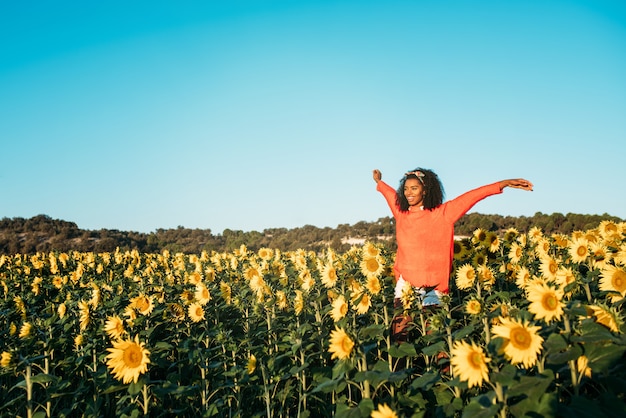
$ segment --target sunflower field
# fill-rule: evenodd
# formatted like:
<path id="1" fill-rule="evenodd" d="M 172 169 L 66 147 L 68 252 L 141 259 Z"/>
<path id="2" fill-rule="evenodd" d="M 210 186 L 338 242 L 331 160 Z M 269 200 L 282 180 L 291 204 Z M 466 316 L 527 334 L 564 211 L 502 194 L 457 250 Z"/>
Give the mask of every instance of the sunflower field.
<path id="1" fill-rule="evenodd" d="M 626 224 L 604 221 L 596 228 L 567 235 L 546 235 L 537 227 L 523 233 L 512 229 L 500 234 L 478 230 L 470 237 L 456 242 L 450 290 L 439 309 L 422 308 L 419 294 L 407 286 L 399 303 L 394 304 L 393 253 L 380 244 L 368 243 L 338 254 L 330 248 L 319 254 L 305 251 L 282 252 L 268 247 L 253 252 L 244 247 L 230 253 L 172 254 L 141 254 L 133 250 L 104 253 L 57 252 L 0 256 L 0 416 L 41 417 L 117 416 L 242 417 L 359 417 L 626 416 L 626 333 L 624 307 L 626 292 Z M 411 320 L 408 341 L 396 343 L 390 335 L 391 322 L 399 314 Z"/>

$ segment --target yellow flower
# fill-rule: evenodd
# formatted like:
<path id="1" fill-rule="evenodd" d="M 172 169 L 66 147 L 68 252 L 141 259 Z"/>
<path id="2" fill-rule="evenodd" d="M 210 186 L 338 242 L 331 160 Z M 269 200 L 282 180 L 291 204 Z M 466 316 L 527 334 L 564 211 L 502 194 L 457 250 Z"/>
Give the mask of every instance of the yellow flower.
<path id="1" fill-rule="evenodd" d="M 125 330 L 123 320 L 119 316 L 115 315 L 115 316 L 108 317 L 104 327 L 104 330 L 109 337 L 113 339 L 120 339 L 123 334 L 124 334 Z"/>
<path id="2" fill-rule="evenodd" d="M 489 266 L 485 265 L 479 265 L 477 271 L 479 277 L 483 286 L 489 290 L 493 284 L 495 284 L 496 277 L 493 271 Z"/>
<path id="3" fill-rule="evenodd" d="M 131 306 L 143 315 L 149 315 L 152 311 L 154 307 L 151 296 L 141 295 L 138 296 L 131 299 Z"/>
<path id="4" fill-rule="evenodd" d="M 476 244 L 485 242 L 487 238 L 487 232 L 481 228 L 477 228 L 473 233 L 472 238 L 472 242 Z"/>
<path id="5" fill-rule="evenodd" d="M 473 315 L 477 315 L 481 313 L 482 311 L 482 305 L 480 301 L 476 299 L 472 299 L 468 300 L 465 306 L 465 310 L 467 314 Z"/>
<path id="6" fill-rule="evenodd" d="M 559 268 L 559 265 L 555 259 L 547 255 L 540 258 L 541 263 L 540 266 L 540 270 L 545 278 L 552 280 L 556 280 L 556 274 Z"/>
<path id="7" fill-rule="evenodd" d="M 360 265 L 361 272 L 364 276 L 369 277 L 378 277 L 382 273 L 384 269 L 384 265 L 380 257 L 376 256 L 377 257 L 364 257 L 361 262 Z"/>
<path id="8" fill-rule="evenodd" d="M 481 386 L 484 381 L 489 382 L 488 368 L 487 364 L 490 360 L 485 354 L 482 348 L 472 343 L 470 344 L 464 341 L 456 341 L 451 350 L 451 357 L 450 361 L 454 375 L 459 377 L 460 381 L 467 381 L 470 388 L 474 386 Z"/>
<path id="9" fill-rule="evenodd" d="M 571 258 L 572 262 L 579 263 L 585 262 L 590 254 L 588 241 L 583 237 L 575 238 L 570 242 L 568 247 L 568 251 Z"/>
<path id="10" fill-rule="evenodd" d="M 611 294 L 609 296 L 613 302 L 614 302 L 626 296 L 626 271 L 618 267 L 608 264 L 607 264 L 601 272 L 599 284 L 599 290 L 607 292 L 615 292 L 621 295 Z"/>
<path id="11" fill-rule="evenodd" d="M 79 350 L 79 349 L 84 343 L 84 338 L 82 334 L 78 334 L 74 339 L 74 342 L 75 350 Z"/>
<path id="12" fill-rule="evenodd" d="M 379 279 L 376 277 L 369 277 L 367 280 L 366 287 L 369 292 L 374 295 L 379 293 L 381 290 L 381 285 Z"/>
<path id="13" fill-rule="evenodd" d="M 248 359 L 247 366 L 247 373 L 250 374 L 254 373 L 254 372 L 256 368 L 257 361 L 256 357 L 252 354 L 250 354 Z"/>
<path id="14" fill-rule="evenodd" d="M 0 367 L 7 368 L 10 366 L 12 359 L 12 354 L 9 352 L 5 351 L 3 352 L 2 353 L 0 359 Z"/>
<path id="15" fill-rule="evenodd" d="M 585 355 L 581 355 L 577 360 L 576 366 L 579 374 L 583 375 L 589 378 L 593 377 L 592 376 L 592 370 L 588 365 L 588 359 Z"/>
<path id="16" fill-rule="evenodd" d="M 211 296 L 209 291 L 205 284 L 201 282 L 196 285 L 196 290 L 194 295 L 195 299 L 200 305 L 204 305 L 208 303 L 211 299 Z"/>
<path id="17" fill-rule="evenodd" d="M 133 339 L 117 341 L 113 341 L 113 348 L 108 348 L 109 354 L 106 356 L 107 360 L 107 365 L 114 375 L 115 378 L 122 381 L 126 384 L 132 382 L 137 383 L 139 376 L 147 371 L 147 366 L 150 362 L 149 358 L 150 352 L 144 347 L 145 343 L 139 341 L 138 335 Z"/>
<path id="18" fill-rule="evenodd" d="M 321 281 L 323 285 L 327 288 L 331 288 L 335 286 L 337 282 L 338 278 L 336 270 L 331 263 L 327 263 L 324 267 L 321 273 Z"/>
<path id="19" fill-rule="evenodd" d="M 177 303 L 168 303 L 167 307 L 172 319 L 177 322 L 182 321 L 185 319 L 185 312 L 184 307 Z"/>
<path id="20" fill-rule="evenodd" d="M 398 418 L 398 415 L 386 404 L 379 404 L 377 409 L 371 412 L 370 418 Z"/>
<path id="21" fill-rule="evenodd" d="M 521 245 L 515 242 L 513 244 L 512 242 L 510 249 L 508 253 L 508 256 L 512 264 L 518 264 L 520 261 L 524 253 L 523 249 Z"/>
<path id="22" fill-rule="evenodd" d="M 330 337 L 330 343 L 328 351 L 331 353 L 331 360 L 336 358 L 342 360 L 349 358 L 352 352 L 354 346 L 354 342 L 343 329 L 337 328 L 331 332 Z"/>
<path id="23" fill-rule="evenodd" d="M 607 307 L 602 306 L 598 305 L 589 305 L 588 308 L 591 312 L 591 314 L 596 318 L 596 322 L 606 327 L 613 332 L 619 333 L 619 327 L 622 323 L 622 322 L 617 313 L 613 310 Z"/>
<path id="24" fill-rule="evenodd" d="M 374 257 L 378 257 L 380 254 L 380 250 L 377 246 L 370 242 L 365 242 L 362 248 L 362 256 L 363 258 Z"/>
<path id="25" fill-rule="evenodd" d="M 538 326 L 532 326 L 524 322 L 518 322 L 517 320 L 501 317 L 499 317 L 500 324 L 492 327 L 492 334 L 496 337 L 504 338 L 503 349 L 505 357 L 509 359 L 512 364 L 521 364 L 526 368 L 532 367 L 537 361 L 538 355 L 542 348 L 543 338 L 536 333 L 541 328 Z"/>
<path id="26" fill-rule="evenodd" d="M 540 238 L 544 237 L 543 236 L 543 233 L 540 227 L 534 226 L 529 230 L 528 235 L 528 239 L 532 241 L 533 242 L 538 242 Z"/>
<path id="27" fill-rule="evenodd" d="M 607 220 L 603 220 L 605 221 L 601 221 L 598 227 L 599 233 L 600 231 L 601 236 L 605 238 L 611 236 L 611 235 L 619 233 L 619 229 L 617 224 L 615 222 Z"/>
<path id="28" fill-rule="evenodd" d="M 284 291 L 277 291 L 276 294 L 276 303 L 277 307 L 281 310 L 285 310 L 288 306 L 287 297 Z"/>
<path id="29" fill-rule="evenodd" d="M 488 249 L 491 253 L 495 253 L 499 250 L 500 246 L 500 240 L 496 233 L 490 233 L 487 238 Z"/>
<path id="30" fill-rule="evenodd" d="M 531 302 L 528 308 L 529 312 L 534 314 L 536 319 L 543 319 L 546 323 L 550 323 L 553 320 L 558 320 L 562 317 L 564 304 L 562 301 L 563 295 L 563 290 L 559 289 L 555 289 L 543 283 L 536 283 L 534 282 L 527 287 L 527 299 Z"/>
<path id="31" fill-rule="evenodd" d="M 205 319 L 205 313 L 203 308 L 201 304 L 197 302 L 194 302 L 189 306 L 188 311 L 188 315 L 192 322 L 199 322 Z"/>
<path id="32" fill-rule="evenodd" d="M 594 268 L 602 269 L 607 265 L 611 258 L 611 255 L 606 246 L 601 243 L 593 242 L 590 245 L 591 254 L 591 258 Z"/>
<path id="33" fill-rule="evenodd" d="M 65 316 L 67 309 L 65 303 L 61 303 L 58 307 L 57 309 L 57 313 L 58 313 L 60 319 L 63 319 Z"/>
<path id="34" fill-rule="evenodd" d="M 459 289 L 464 290 L 471 289 L 474 283 L 476 276 L 476 272 L 473 266 L 469 264 L 465 264 L 457 269 L 456 276 L 456 284 Z"/>
<path id="35" fill-rule="evenodd" d="M 260 258 L 265 261 L 269 261 L 273 256 L 274 254 L 272 249 L 268 248 L 260 248 L 257 253 Z"/>
<path id="36" fill-rule="evenodd" d="M 352 297 L 353 306 L 357 313 L 358 314 L 366 314 L 371 306 L 371 299 L 368 293 L 364 292 L 360 294 L 354 294 Z"/>
<path id="37" fill-rule="evenodd" d="M 339 295 L 332 303 L 332 309 L 330 314 L 334 322 L 341 320 L 347 314 L 348 310 L 348 305 L 343 295 Z"/>
<path id="38" fill-rule="evenodd" d="M 82 301 L 78 302 L 79 314 L 80 330 L 83 331 L 87 328 L 90 322 L 90 310 L 89 306 L 87 302 L 80 300 Z"/>
<path id="39" fill-rule="evenodd" d="M 516 283 L 519 288 L 524 289 L 527 285 L 531 279 L 530 273 L 529 269 L 525 266 L 521 266 L 523 267 L 520 267 L 516 274 Z"/>
<path id="40" fill-rule="evenodd" d="M 301 315 L 300 314 L 304 308 L 304 304 L 303 295 L 302 291 L 298 290 L 295 290 L 296 295 L 294 299 L 294 310 L 296 314 L 297 315 Z"/>
<path id="41" fill-rule="evenodd" d="M 223 281 L 221 281 L 220 284 L 220 292 L 222 297 L 226 303 L 226 304 L 230 305 L 231 303 L 231 289 L 230 285 L 229 285 Z"/>

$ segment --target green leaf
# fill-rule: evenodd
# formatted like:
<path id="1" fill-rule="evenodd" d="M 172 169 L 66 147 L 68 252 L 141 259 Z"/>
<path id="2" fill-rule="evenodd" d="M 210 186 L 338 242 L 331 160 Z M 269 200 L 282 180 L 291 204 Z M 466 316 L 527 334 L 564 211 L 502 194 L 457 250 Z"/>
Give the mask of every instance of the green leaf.
<path id="1" fill-rule="evenodd" d="M 453 333 L 453 339 L 456 341 L 460 340 L 471 334 L 476 330 L 477 326 L 475 325 L 469 325 Z"/>
<path id="2" fill-rule="evenodd" d="M 495 396 L 492 390 L 486 394 L 472 398 L 470 402 L 463 410 L 462 417 L 465 418 L 491 418 L 495 416 L 500 409 L 500 405 L 492 403 Z"/>
<path id="3" fill-rule="evenodd" d="M 544 349 L 547 353 L 555 352 L 559 352 L 565 350 L 568 346 L 567 342 L 563 336 L 557 333 L 552 333 L 544 343 L 543 345 Z"/>
<path id="4" fill-rule="evenodd" d="M 510 364 L 505 365 L 499 372 L 494 373 L 493 381 L 496 383 L 500 383 L 503 386 L 507 387 L 513 383 L 516 375 L 517 369 L 516 367 Z"/>
<path id="5" fill-rule="evenodd" d="M 564 351 L 559 352 L 555 352 L 547 356 L 547 364 L 562 364 L 566 363 L 571 360 L 574 360 L 578 358 L 583 354 L 583 348 L 579 345 L 574 345 Z"/>
<path id="6" fill-rule="evenodd" d="M 359 330 L 358 333 L 359 338 L 363 341 L 373 338 L 383 336 L 387 326 L 381 324 L 377 325 L 373 324 Z"/>
<path id="7" fill-rule="evenodd" d="M 396 358 L 413 357 L 417 357 L 417 352 L 414 345 L 409 343 L 402 343 L 398 345 L 392 345 L 389 349 L 389 355 Z"/>
<path id="8" fill-rule="evenodd" d="M 413 380 L 410 387 L 417 389 L 429 390 L 434 384 L 440 380 L 440 375 L 436 372 L 432 371 L 428 371 L 421 376 Z"/>
<path id="9" fill-rule="evenodd" d="M 620 346 L 612 344 L 599 344 L 589 344 L 585 346 L 585 354 L 588 359 L 588 365 L 591 369 L 593 373 L 603 373 L 608 372 L 611 367 L 621 360 L 622 356 L 626 350 L 626 346 Z"/>
<path id="10" fill-rule="evenodd" d="M 422 352 L 424 355 L 431 356 L 437 355 L 438 353 L 446 351 L 446 345 L 444 341 L 439 341 L 438 343 L 427 346 L 422 349 Z"/>
<path id="11" fill-rule="evenodd" d="M 529 397 L 509 407 L 509 409 L 513 416 L 520 417 L 526 416 L 549 417 L 553 417 L 557 415 L 556 413 L 558 408 L 558 400 L 555 393 L 545 393 L 537 399 Z"/>
<path id="12" fill-rule="evenodd" d="M 538 400 L 540 396 L 544 394 L 554 379 L 554 375 L 551 370 L 547 370 L 540 374 L 533 376 L 521 376 L 519 383 L 510 385 L 507 391 L 508 397 L 513 397 L 523 395 L 532 399 Z"/>

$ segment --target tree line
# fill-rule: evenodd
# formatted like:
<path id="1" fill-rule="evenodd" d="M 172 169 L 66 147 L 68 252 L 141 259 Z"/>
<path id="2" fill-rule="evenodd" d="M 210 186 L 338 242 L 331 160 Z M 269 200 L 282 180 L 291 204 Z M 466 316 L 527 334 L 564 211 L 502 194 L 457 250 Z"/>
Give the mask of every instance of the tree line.
<path id="1" fill-rule="evenodd" d="M 352 225 L 340 224 L 335 228 L 307 225 L 296 228 L 271 228 L 260 231 L 246 231 L 226 229 L 220 234 L 213 234 L 210 229 L 192 229 L 181 226 L 174 229 L 161 229 L 148 233 L 107 229 L 93 230 L 81 230 L 75 223 L 51 218 L 46 215 L 39 215 L 28 219 L 17 217 L 0 219 L 0 254 L 30 254 L 49 251 L 110 252 L 117 250 L 134 250 L 147 253 L 159 253 L 166 249 L 173 253 L 199 254 L 203 251 L 229 252 L 244 245 L 253 252 L 265 247 L 287 251 L 301 249 L 317 251 L 330 247 L 338 251 L 346 251 L 352 245 L 348 238 L 365 240 L 382 243 L 392 250 L 396 249 L 394 221 L 392 217 L 384 217 L 372 222 L 361 221 Z M 561 233 L 568 234 L 574 231 L 596 228 L 602 220 L 624 222 L 620 218 L 606 214 L 598 215 L 567 214 L 555 213 L 549 215 L 538 212 L 534 215 L 516 217 L 474 213 L 467 214 L 455 225 L 455 235 L 469 236 L 478 228 L 499 233 L 513 227 L 523 233 L 534 227 L 540 227 L 545 234 Z"/>

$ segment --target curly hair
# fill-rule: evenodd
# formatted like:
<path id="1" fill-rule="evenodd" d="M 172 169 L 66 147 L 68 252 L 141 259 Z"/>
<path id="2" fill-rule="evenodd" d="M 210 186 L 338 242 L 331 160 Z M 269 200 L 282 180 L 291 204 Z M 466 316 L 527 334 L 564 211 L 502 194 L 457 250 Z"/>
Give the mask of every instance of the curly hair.
<path id="1" fill-rule="evenodd" d="M 409 204 L 404 194 L 404 188 L 407 179 L 416 179 L 421 182 L 426 193 L 425 194 L 423 203 L 424 205 L 424 209 L 434 209 L 442 204 L 445 194 L 443 186 L 438 176 L 432 170 L 420 168 L 417 168 L 406 174 L 401 180 L 398 188 L 396 191 L 396 202 L 401 211 L 409 211 Z M 418 177 L 414 172 L 419 172 L 423 173 L 423 176 Z"/>

